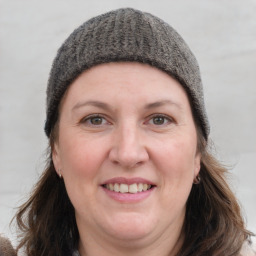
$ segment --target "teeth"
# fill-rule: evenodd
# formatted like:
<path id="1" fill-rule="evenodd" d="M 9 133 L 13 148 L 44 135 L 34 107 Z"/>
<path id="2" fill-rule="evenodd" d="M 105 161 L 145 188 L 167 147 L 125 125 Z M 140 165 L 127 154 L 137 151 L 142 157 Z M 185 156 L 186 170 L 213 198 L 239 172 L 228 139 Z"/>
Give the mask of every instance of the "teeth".
<path id="1" fill-rule="evenodd" d="M 120 184 L 120 192 L 123 193 L 127 193 L 129 189 L 128 190 L 128 185 L 126 184 Z"/>
<path id="2" fill-rule="evenodd" d="M 152 185 L 148 184 L 143 184 L 141 183 L 137 184 L 135 183 L 130 185 L 126 184 L 121 184 L 116 183 L 112 184 L 107 184 L 105 187 L 109 190 L 122 193 L 136 193 L 144 191 L 146 191 L 152 187 Z"/>
<path id="3" fill-rule="evenodd" d="M 138 185 L 138 192 L 142 192 L 143 190 L 143 185 L 144 184 L 140 183 Z"/>
<path id="4" fill-rule="evenodd" d="M 137 193 L 138 191 L 138 189 L 137 184 L 132 184 L 130 185 L 129 186 L 129 193 Z"/>
<path id="5" fill-rule="evenodd" d="M 114 186 L 114 190 L 115 192 L 119 192 L 120 191 L 119 188 L 119 184 L 115 183 Z"/>

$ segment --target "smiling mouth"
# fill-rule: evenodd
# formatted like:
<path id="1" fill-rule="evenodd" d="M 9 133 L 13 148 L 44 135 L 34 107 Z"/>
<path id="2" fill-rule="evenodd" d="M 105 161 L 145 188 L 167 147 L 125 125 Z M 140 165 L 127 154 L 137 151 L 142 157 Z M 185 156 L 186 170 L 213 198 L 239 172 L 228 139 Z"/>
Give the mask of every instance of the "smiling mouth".
<path id="1" fill-rule="evenodd" d="M 108 184 L 103 184 L 102 186 L 106 189 L 114 192 L 123 193 L 129 193 L 134 194 L 143 192 L 147 191 L 151 189 L 156 186 L 149 184 L 138 183 L 130 184 L 131 185 L 120 183 L 122 184 L 116 183 L 110 183 Z"/>

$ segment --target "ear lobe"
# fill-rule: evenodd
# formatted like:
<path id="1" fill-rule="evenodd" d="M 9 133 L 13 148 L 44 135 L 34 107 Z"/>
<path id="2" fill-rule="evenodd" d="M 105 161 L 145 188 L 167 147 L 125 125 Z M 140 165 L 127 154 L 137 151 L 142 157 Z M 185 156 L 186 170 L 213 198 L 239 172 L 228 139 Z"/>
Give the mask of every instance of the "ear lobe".
<path id="1" fill-rule="evenodd" d="M 199 164 L 199 166 L 195 168 L 195 172 L 194 175 L 196 178 L 199 174 L 201 166 Z"/>
<path id="2" fill-rule="evenodd" d="M 61 169 L 60 159 L 59 155 L 58 144 L 57 146 L 55 142 L 54 144 L 51 150 L 52 150 L 52 158 L 53 162 L 56 172 Z"/>
<path id="3" fill-rule="evenodd" d="M 196 178 L 198 174 L 199 174 L 201 166 L 201 154 L 197 154 L 195 158 L 195 164 L 194 175 Z"/>
<path id="4" fill-rule="evenodd" d="M 201 155 L 199 154 L 197 154 L 195 158 L 194 172 L 194 176 L 193 183 L 194 184 L 198 185 L 201 181 L 201 178 L 199 172 L 200 172 L 201 164 Z"/>

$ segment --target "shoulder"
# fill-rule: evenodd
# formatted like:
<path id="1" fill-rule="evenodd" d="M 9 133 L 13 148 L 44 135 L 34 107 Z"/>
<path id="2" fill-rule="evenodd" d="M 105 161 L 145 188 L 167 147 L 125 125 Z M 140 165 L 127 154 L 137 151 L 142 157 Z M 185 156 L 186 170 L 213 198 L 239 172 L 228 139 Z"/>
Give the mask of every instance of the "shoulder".
<path id="1" fill-rule="evenodd" d="M 9 239 L 6 238 L 0 235 L 0 255 L 3 256 L 17 256 L 17 255 L 9 240 Z"/>
<path id="2" fill-rule="evenodd" d="M 245 243 L 242 248 L 241 253 L 240 251 L 240 256 L 256 256 L 256 250 L 254 250 L 256 247 L 247 243 Z M 253 247 L 254 247 L 255 247 L 254 249 Z"/>
<path id="3" fill-rule="evenodd" d="M 80 255 L 78 251 L 74 251 L 72 254 L 72 256 L 80 256 Z"/>

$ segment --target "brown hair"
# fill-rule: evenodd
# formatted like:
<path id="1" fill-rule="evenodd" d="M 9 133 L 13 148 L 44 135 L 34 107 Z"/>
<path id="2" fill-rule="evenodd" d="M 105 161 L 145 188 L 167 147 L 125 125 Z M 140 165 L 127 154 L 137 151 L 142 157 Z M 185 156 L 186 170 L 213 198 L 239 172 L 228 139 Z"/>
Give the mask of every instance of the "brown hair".
<path id="1" fill-rule="evenodd" d="M 194 184 L 187 202 L 184 230 L 185 237 L 184 242 L 178 256 L 201 256 L 205 255 L 218 256 L 233 256 L 238 255 L 244 242 L 250 239 L 251 233 L 245 229 L 245 225 L 241 214 L 239 205 L 236 198 L 225 180 L 227 169 L 220 164 L 209 152 L 205 139 L 198 125 L 197 126 L 198 138 L 198 150 L 202 155 L 200 172 L 201 180 L 201 184 Z M 46 168 L 27 202 L 20 207 L 16 215 L 16 219 L 20 230 L 20 241 L 17 250 L 24 248 L 27 256 L 60 256 L 71 253 L 72 249 L 77 247 L 79 236 L 75 218 L 75 212 L 67 194 L 63 180 L 59 178 L 54 167 L 51 155 L 50 149 Z M 58 123 L 57 121 L 50 137 L 50 147 L 51 149 L 58 136 Z"/>
<path id="2" fill-rule="evenodd" d="M 250 238 L 253 234 L 246 229 L 239 204 L 234 194 L 231 190 L 226 180 L 226 175 L 228 174 L 228 170 L 209 152 L 209 148 L 206 148 L 206 144 L 199 129 L 197 127 L 198 139 L 198 148 L 201 154 L 201 163 L 200 176 L 202 181 L 198 184 L 193 184 L 193 186 L 188 199 L 186 209 L 186 214 L 184 226 L 185 234 L 185 241 L 179 254 L 179 256 L 201 256 L 205 255 L 218 256 L 240 255 L 239 253 L 243 245 L 246 241 L 250 243 Z"/>

